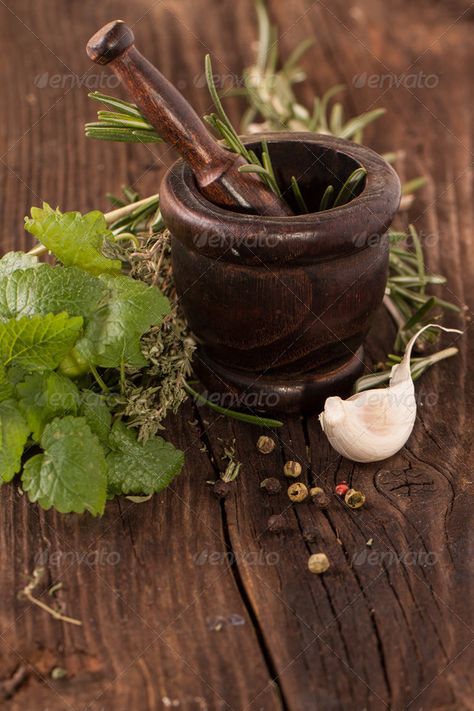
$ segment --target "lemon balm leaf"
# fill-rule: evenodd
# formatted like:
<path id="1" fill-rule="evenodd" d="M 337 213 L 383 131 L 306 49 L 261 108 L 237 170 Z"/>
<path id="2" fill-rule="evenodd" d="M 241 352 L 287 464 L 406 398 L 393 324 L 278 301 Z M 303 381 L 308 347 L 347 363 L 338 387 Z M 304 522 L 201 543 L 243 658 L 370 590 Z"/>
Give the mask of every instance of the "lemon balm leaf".
<path id="1" fill-rule="evenodd" d="M 107 456 L 108 474 L 108 489 L 110 495 L 125 494 L 146 495 L 159 492 L 168 486 L 180 471 L 184 462 L 184 453 L 160 437 L 154 437 L 143 443 L 138 441 L 135 433 L 129 429 L 120 421 L 115 421 L 109 439 L 109 444 L 112 450 Z"/>
<path id="2" fill-rule="evenodd" d="M 22 317 L 17 320 L 13 319 L 0 324 L 0 360 L 4 366 L 14 365 L 19 366 L 28 371 L 38 371 L 53 370 L 73 347 L 81 332 L 83 323 L 82 317 L 69 317 L 65 312 L 56 315 L 48 314 L 44 316 Z"/>
<path id="3" fill-rule="evenodd" d="M 20 471 L 22 454 L 30 432 L 27 422 L 21 413 L 16 402 L 12 399 L 8 399 L 0 402 L 0 483 L 11 481 L 15 475 Z"/>
<path id="4" fill-rule="evenodd" d="M 40 263 L 37 257 L 23 252 L 7 252 L 0 260 L 0 277 L 7 276 L 20 269 L 31 269 L 40 266 Z"/>
<path id="5" fill-rule="evenodd" d="M 34 440 L 39 441 L 45 426 L 48 422 L 56 417 L 69 414 L 76 414 L 79 406 L 80 394 L 75 384 L 68 378 L 56 372 L 48 372 L 44 373 L 35 373 L 26 377 L 24 381 L 16 386 L 19 408 L 26 420 L 31 431 Z"/>
<path id="6" fill-rule="evenodd" d="M 108 290 L 105 284 L 98 278 L 76 267 L 53 266 L 46 264 L 39 265 L 34 269 L 20 269 L 11 273 L 2 273 L 0 259 L 0 319 L 8 319 L 16 317 L 53 313 L 67 312 L 71 316 L 91 316 L 107 298 Z"/>
<path id="7" fill-rule="evenodd" d="M 106 302 L 96 312 L 86 325 L 84 338 L 78 342 L 77 348 L 82 355 L 96 365 L 103 367 L 120 367 L 122 363 L 139 368 L 146 366 L 147 361 L 142 354 L 140 346 L 140 337 L 152 326 L 160 324 L 163 318 L 170 310 L 169 301 L 157 288 L 124 276 L 112 277 L 104 275 L 101 279 L 111 292 Z"/>
<path id="8" fill-rule="evenodd" d="M 84 417 L 92 432 L 97 435 L 101 443 L 108 448 L 108 443 L 112 422 L 112 416 L 108 406 L 103 395 L 96 393 L 91 390 L 83 390 L 81 394 L 80 414 Z"/>
<path id="9" fill-rule="evenodd" d="M 31 212 L 31 218 L 25 218 L 25 229 L 32 234 L 66 266 L 77 266 L 93 274 L 110 273 L 120 273 L 121 267 L 121 261 L 106 257 L 102 252 L 107 240 L 114 237 L 108 228 L 104 215 L 99 211 L 93 211 L 83 215 L 78 212 L 70 212 L 62 213 L 59 209 L 53 210 L 47 203 L 43 203 L 43 208 L 32 207 Z"/>
<path id="10" fill-rule="evenodd" d="M 22 485 L 31 502 L 37 502 L 45 509 L 53 507 L 61 513 L 89 511 L 93 515 L 101 515 L 104 510 L 106 498 L 107 470 L 103 448 L 83 418 L 67 416 L 55 419 L 45 427 L 40 441 L 45 453 L 36 455 L 26 462 L 22 476 Z"/>

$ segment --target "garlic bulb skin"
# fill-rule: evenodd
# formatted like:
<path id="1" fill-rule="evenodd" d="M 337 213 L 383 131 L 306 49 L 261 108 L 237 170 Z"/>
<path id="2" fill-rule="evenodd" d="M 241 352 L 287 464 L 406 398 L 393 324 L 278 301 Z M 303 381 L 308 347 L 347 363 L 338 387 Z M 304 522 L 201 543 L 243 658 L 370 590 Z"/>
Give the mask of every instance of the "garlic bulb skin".
<path id="1" fill-rule="evenodd" d="M 426 329 L 436 327 L 445 331 L 462 333 L 456 329 L 447 329 L 435 324 L 429 324 L 418 331 L 408 343 L 402 361 L 392 368 L 389 387 L 382 389 L 371 389 L 356 394 L 345 400 L 337 396 L 328 398 L 325 403 L 324 410 L 319 416 L 321 426 L 333 448 L 341 455 L 353 461 L 364 463 L 380 461 L 388 458 L 400 450 L 405 444 L 410 436 L 414 426 L 417 411 L 414 386 L 410 369 L 410 361 L 413 345 L 420 334 Z"/>

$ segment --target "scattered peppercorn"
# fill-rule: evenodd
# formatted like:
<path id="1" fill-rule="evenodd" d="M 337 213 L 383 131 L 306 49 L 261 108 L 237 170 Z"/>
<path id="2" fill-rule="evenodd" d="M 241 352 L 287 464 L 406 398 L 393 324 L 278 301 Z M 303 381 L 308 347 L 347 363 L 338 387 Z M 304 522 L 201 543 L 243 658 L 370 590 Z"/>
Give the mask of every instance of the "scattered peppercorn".
<path id="1" fill-rule="evenodd" d="M 226 482 L 222 480 L 218 480 L 213 484 L 212 488 L 212 492 L 214 496 L 219 499 L 225 499 L 230 492 L 231 488 L 231 482 Z"/>
<path id="2" fill-rule="evenodd" d="M 303 539 L 307 542 L 314 542 L 318 540 L 319 534 L 318 530 L 315 526 L 311 525 L 304 528 L 302 533 Z"/>
<path id="3" fill-rule="evenodd" d="M 286 527 L 286 523 L 283 515 L 279 514 L 269 516 L 267 523 L 267 527 L 270 532 L 277 533 L 283 531 Z"/>
<path id="4" fill-rule="evenodd" d="M 302 468 L 300 463 L 295 461 L 287 461 L 284 466 L 284 473 L 286 477 L 292 478 L 296 478 L 300 476 L 302 472 Z"/>
<path id="5" fill-rule="evenodd" d="M 321 487 L 311 487 L 309 492 L 311 499 L 319 508 L 324 509 L 328 508 L 330 502 L 330 498 L 324 491 Z"/>
<path id="6" fill-rule="evenodd" d="M 67 677 L 68 673 L 67 673 L 66 669 L 59 667 L 54 667 L 51 672 L 51 678 L 54 680 L 59 680 L 64 678 Z"/>
<path id="7" fill-rule="evenodd" d="M 308 560 L 308 568 L 311 573 L 321 574 L 328 570 L 330 564 L 326 554 L 322 553 L 315 553 L 317 554 L 312 554 Z"/>
<path id="8" fill-rule="evenodd" d="M 279 480 L 273 477 L 264 479 L 260 483 L 260 488 L 264 490 L 270 494 L 276 494 L 280 492 L 281 488 L 281 484 Z"/>
<path id="9" fill-rule="evenodd" d="M 257 449 L 263 454 L 269 454 L 274 450 L 275 446 L 275 441 L 271 438 L 267 436 L 260 436 L 257 442 Z"/>
<path id="10" fill-rule="evenodd" d="M 308 489 L 305 484 L 301 483 L 302 482 L 298 482 L 290 485 L 287 491 L 288 496 L 292 501 L 296 502 L 300 502 L 307 498 L 308 494 Z"/>
<path id="11" fill-rule="evenodd" d="M 345 496 L 345 495 L 349 489 L 348 483 L 344 481 L 336 485 L 335 489 L 335 493 L 339 496 L 341 497 Z"/>
<path id="12" fill-rule="evenodd" d="M 356 509 L 361 507 L 364 505 L 366 498 L 364 494 L 360 491 L 353 489 L 349 489 L 345 495 L 345 503 L 351 508 Z"/>

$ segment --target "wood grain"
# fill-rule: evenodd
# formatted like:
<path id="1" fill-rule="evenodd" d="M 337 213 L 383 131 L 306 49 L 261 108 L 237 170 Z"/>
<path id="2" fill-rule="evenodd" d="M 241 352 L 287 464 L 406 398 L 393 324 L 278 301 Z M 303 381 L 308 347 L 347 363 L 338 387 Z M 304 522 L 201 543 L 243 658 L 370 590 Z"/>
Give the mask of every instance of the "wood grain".
<path id="1" fill-rule="evenodd" d="M 313 31 L 319 39 L 305 62 L 310 81 L 300 92 L 306 99 L 339 81 L 349 85 L 346 102 L 349 113 L 386 105 L 389 114 L 366 133 L 369 144 L 380 151 L 402 148 L 406 154 L 397 166 L 402 178 L 425 174 L 429 181 L 408 215 L 425 238 L 429 268 L 448 275 L 447 297 L 469 307 L 449 324 L 465 328 L 458 357 L 428 372 L 418 385 L 419 417 L 408 447 L 387 463 L 360 466 L 343 461 L 325 442 L 316 419 L 285 422 L 276 451 L 266 457 L 256 452 L 257 430 L 219 418 L 187 403 L 166 434 L 188 452 L 186 468 L 173 487 L 147 504 L 111 503 L 102 521 L 45 513 L 25 501 L 12 486 L 2 488 L 0 503 L 0 693 L 3 709 L 65 710 L 142 709 L 305 711 L 403 709 L 455 711 L 473 709 L 473 447 L 474 381 L 470 307 L 474 301 L 471 120 L 472 12 L 467 3 L 364 0 L 352 5 L 340 0 L 282 3 L 271 1 L 271 14 L 281 27 L 280 45 L 284 53 Z M 29 245 L 21 225 L 30 205 L 46 200 L 65 209 L 106 208 L 104 194 L 130 182 L 144 195 L 154 192 L 173 152 L 163 147 L 132 147 L 86 142 L 81 125 L 93 116 L 84 81 L 74 84 L 66 76 L 85 73 L 96 85 L 102 72 L 89 64 L 83 45 L 98 26 L 119 15 L 131 25 L 145 52 L 182 91 L 201 114 L 210 108 L 202 80 L 203 54 L 211 50 L 215 71 L 234 74 L 253 57 L 254 20 L 251 1 L 78 2 L 6 0 L 0 4 L 1 72 L 0 171 L 3 249 Z M 351 513 L 334 497 L 326 513 L 309 505 L 289 506 L 284 491 L 273 498 L 258 491 L 260 479 L 278 474 L 289 457 L 303 462 L 305 477 L 328 488 L 344 478 L 367 494 L 367 507 Z M 38 562 L 47 568 L 47 586 L 63 581 L 56 597 L 67 613 L 83 620 L 83 627 L 65 626 L 16 596 Z M 212 497 L 207 484 L 223 466 L 223 445 L 234 438 L 243 470 L 230 496 L 222 503 Z M 354 75 L 417 74 L 436 75 L 438 86 L 354 86 Z M 394 334 L 388 317 L 381 312 L 367 344 L 374 362 L 382 358 Z M 325 576 L 311 576 L 306 569 L 309 553 L 324 550 L 333 564 Z M 267 517 L 282 511 L 288 528 L 278 535 L 267 532 Z M 67 678 L 53 682 L 50 671 L 57 666 L 67 669 Z M 235 99 L 229 105 L 234 120 L 241 109 Z M 117 88 L 91 85 L 114 94 Z"/>

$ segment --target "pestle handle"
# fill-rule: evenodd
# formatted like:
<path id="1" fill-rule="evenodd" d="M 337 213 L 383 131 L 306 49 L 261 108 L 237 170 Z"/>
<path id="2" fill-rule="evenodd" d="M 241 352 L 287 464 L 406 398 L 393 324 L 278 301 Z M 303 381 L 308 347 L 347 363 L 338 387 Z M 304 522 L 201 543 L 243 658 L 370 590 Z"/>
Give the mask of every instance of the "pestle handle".
<path id="1" fill-rule="evenodd" d="M 165 141 L 174 146 L 190 166 L 203 193 L 209 199 L 224 207 L 235 207 L 259 214 L 270 215 L 291 215 L 287 206 L 263 184 L 259 177 L 249 173 L 239 173 L 238 167 L 246 162 L 241 156 L 231 153 L 213 139 L 201 119 L 179 91 L 135 48 L 133 31 L 123 21 L 117 20 L 107 24 L 90 39 L 87 45 L 87 52 L 90 59 L 101 65 L 109 64 L 122 81 L 142 113 Z"/>
<path id="2" fill-rule="evenodd" d="M 166 142 L 176 147 L 184 159 L 190 164 L 198 179 L 204 173 L 215 163 L 227 164 L 231 162 L 225 150 L 214 141 L 198 115 L 182 95 L 135 47 L 133 31 L 122 21 L 118 20 L 106 25 L 91 38 L 87 45 L 87 52 L 90 59 L 99 64 L 110 64 L 115 73 L 119 76 L 145 116 Z"/>

